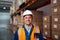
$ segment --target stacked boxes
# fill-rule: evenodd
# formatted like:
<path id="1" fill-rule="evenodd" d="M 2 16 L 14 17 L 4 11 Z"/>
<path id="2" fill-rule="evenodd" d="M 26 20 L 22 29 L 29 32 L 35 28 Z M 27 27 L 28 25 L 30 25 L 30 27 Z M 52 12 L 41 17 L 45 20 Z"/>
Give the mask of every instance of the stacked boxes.
<path id="1" fill-rule="evenodd" d="M 19 16 L 17 16 L 17 27 L 21 27 L 23 24 L 23 19 L 21 15 Z"/>
<path id="2" fill-rule="evenodd" d="M 56 7 L 52 7 L 52 15 L 56 15 L 60 14 L 60 6 L 54 6 Z"/>
<path id="3" fill-rule="evenodd" d="M 60 33 L 58 32 L 52 32 L 52 38 L 55 40 L 60 40 Z"/>
<path id="4" fill-rule="evenodd" d="M 60 31 L 60 15 L 52 15 L 52 35 L 53 39 L 56 40 L 54 39 L 59 40 L 60 40 L 59 36 L 60 38 L 60 36 L 59 32 L 60 33 L 59 29 Z M 53 35 L 57 35 L 59 37 L 57 38 Z M 53 37 L 53 36 L 54 36 L 55 37 Z"/>
<path id="5" fill-rule="evenodd" d="M 39 26 L 41 31 L 42 31 L 42 27 L 43 23 L 42 25 L 43 21 L 43 12 L 41 11 L 37 11 L 31 10 L 33 14 L 33 23 L 37 25 L 35 26 Z"/>
<path id="6" fill-rule="evenodd" d="M 55 40 L 60 40 L 60 30 L 59 32 L 60 28 L 60 0 L 51 0 L 51 5 L 52 9 L 51 7 L 52 11 L 52 38 Z"/>
<path id="7" fill-rule="evenodd" d="M 16 29 L 22 26 L 23 24 L 22 16 L 20 15 L 16 15 L 18 16 L 13 16 L 13 21 L 12 25 L 11 23 L 9 27 L 12 32 L 15 33 Z"/>
<path id="8" fill-rule="evenodd" d="M 43 33 L 44 37 L 51 37 L 51 16 L 43 16 Z"/>

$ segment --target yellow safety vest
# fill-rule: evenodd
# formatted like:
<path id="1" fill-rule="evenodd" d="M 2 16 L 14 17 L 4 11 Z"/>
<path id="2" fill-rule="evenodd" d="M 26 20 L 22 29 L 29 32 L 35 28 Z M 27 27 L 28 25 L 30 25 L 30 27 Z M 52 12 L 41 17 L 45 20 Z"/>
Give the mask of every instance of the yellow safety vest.
<path id="1" fill-rule="evenodd" d="M 24 28 L 19 28 L 18 33 L 19 40 L 26 40 L 26 36 L 25 33 Z M 36 33 L 36 27 L 34 26 L 31 36 L 31 40 L 36 40 L 35 36 L 34 38 L 34 33 Z"/>

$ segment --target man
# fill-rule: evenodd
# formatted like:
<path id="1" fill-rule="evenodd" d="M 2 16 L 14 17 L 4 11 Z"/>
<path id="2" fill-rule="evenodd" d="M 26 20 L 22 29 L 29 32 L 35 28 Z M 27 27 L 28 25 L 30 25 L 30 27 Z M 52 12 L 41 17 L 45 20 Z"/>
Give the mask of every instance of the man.
<path id="1" fill-rule="evenodd" d="M 23 19 L 24 23 L 21 29 L 20 27 L 16 32 L 14 36 L 14 40 L 35 40 L 38 39 L 34 36 L 38 36 L 34 34 L 39 33 L 39 38 L 40 40 L 44 40 L 43 37 L 43 36 L 41 32 L 37 26 L 36 28 L 35 24 L 34 26 L 32 22 L 33 22 L 33 15 L 31 11 L 29 10 L 25 10 L 27 11 L 24 11 L 23 15 Z"/>

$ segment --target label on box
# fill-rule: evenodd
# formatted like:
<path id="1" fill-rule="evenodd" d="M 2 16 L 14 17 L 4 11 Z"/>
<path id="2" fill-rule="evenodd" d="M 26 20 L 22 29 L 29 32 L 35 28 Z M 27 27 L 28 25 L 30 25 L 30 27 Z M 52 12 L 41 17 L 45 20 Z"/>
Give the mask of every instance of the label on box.
<path id="1" fill-rule="evenodd" d="M 47 28 L 47 25 L 44 25 L 44 28 Z"/>
<path id="2" fill-rule="evenodd" d="M 45 32 L 45 35 L 48 35 L 48 32 Z"/>
<path id="3" fill-rule="evenodd" d="M 42 38 L 47 39 L 45 36 Z"/>
<path id="4" fill-rule="evenodd" d="M 54 18 L 54 21 L 57 22 L 58 22 L 58 18 Z"/>
<path id="5" fill-rule="evenodd" d="M 57 28 L 57 25 L 54 24 L 54 28 Z"/>
<path id="6" fill-rule="evenodd" d="M 53 0 L 53 4 L 57 3 L 57 0 Z"/>
<path id="7" fill-rule="evenodd" d="M 45 22 L 47 19 L 45 16 L 44 18 Z"/>
<path id="8" fill-rule="evenodd" d="M 58 39 L 58 35 L 54 35 L 55 38 Z"/>
<path id="9" fill-rule="evenodd" d="M 54 8 L 54 12 L 57 12 L 57 8 Z"/>

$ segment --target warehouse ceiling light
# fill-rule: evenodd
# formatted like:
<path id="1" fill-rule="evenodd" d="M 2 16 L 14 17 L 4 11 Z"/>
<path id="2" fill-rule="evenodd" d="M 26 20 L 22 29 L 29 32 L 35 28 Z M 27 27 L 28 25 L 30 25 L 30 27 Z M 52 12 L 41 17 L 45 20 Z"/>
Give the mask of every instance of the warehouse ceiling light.
<path id="1" fill-rule="evenodd" d="M 6 9 L 6 7 L 3 7 L 3 9 Z"/>

